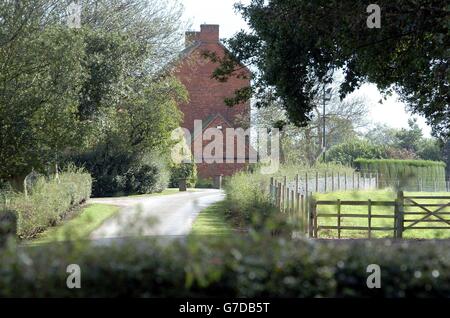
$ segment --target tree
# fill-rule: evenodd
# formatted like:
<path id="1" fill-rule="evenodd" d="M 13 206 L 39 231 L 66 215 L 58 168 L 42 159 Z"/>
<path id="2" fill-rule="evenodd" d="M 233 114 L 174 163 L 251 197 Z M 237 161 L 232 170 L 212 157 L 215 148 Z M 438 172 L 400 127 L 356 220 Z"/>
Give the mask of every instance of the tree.
<path id="1" fill-rule="evenodd" d="M 327 157 L 327 161 L 351 166 L 355 160 L 359 158 L 370 159 L 382 159 L 386 158 L 386 150 L 385 146 L 375 145 L 367 141 L 355 139 L 350 141 L 345 142 L 332 147 L 328 152 Z"/>
<path id="2" fill-rule="evenodd" d="M 0 74 L 0 178 L 10 178 L 27 174 L 32 168 L 41 169 L 58 160 L 65 148 L 78 142 L 78 133 L 75 114 L 77 109 L 79 88 L 84 75 L 82 64 L 84 56 L 84 44 L 80 34 L 57 23 L 59 14 L 54 1 L 32 0 L 2 2 L 0 6 L 0 16 L 3 22 L 0 33 L 0 63 L 2 70 Z"/>
<path id="3" fill-rule="evenodd" d="M 387 95 L 395 91 L 414 113 L 424 115 L 432 126 L 435 135 L 447 135 L 450 131 L 450 119 L 448 107 L 450 101 L 448 47 L 445 43 L 450 43 L 448 17 L 449 11 L 448 4 L 439 0 L 417 0 L 400 2 L 385 0 L 378 1 L 382 14 L 382 28 L 368 28 L 367 3 L 345 0 L 269 0 L 252 0 L 249 5 L 240 4 L 235 6 L 250 26 L 251 32 L 242 31 L 226 42 L 232 53 L 222 60 L 222 65 L 213 76 L 222 80 L 231 74 L 238 67 L 237 60 L 258 69 L 251 90 L 241 90 L 234 102 L 249 98 L 251 91 L 257 98 L 270 89 L 276 99 L 280 99 L 291 121 L 299 126 L 304 126 L 310 121 L 316 93 L 323 88 L 315 83 L 330 83 L 334 70 L 341 70 L 346 78 L 340 87 L 340 97 L 345 97 L 366 82 L 374 83 Z"/>
<path id="4" fill-rule="evenodd" d="M 318 94 L 315 98 L 315 105 L 311 116 L 311 120 L 306 127 L 298 127 L 290 123 L 287 115 L 281 104 L 274 101 L 269 105 L 260 108 L 256 110 L 254 118 L 254 126 L 269 129 L 274 128 L 280 128 L 281 161 L 291 163 L 303 163 L 314 164 L 321 156 L 324 150 L 322 147 L 323 135 L 323 122 L 322 95 Z M 345 141 L 355 139 L 358 134 L 357 130 L 366 124 L 366 120 L 367 108 L 363 97 L 348 98 L 341 101 L 335 90 L 332 90 L 331 99 L 327 102 L 326 113 L 326 132 L 327 148 Z"/>
<path id="5" fill-rule="evenodd" d="M 134 0 L 117 0 L 83 1 L 81 29 L 69 29 L 65 24 L 67 4 L 72 1 L 36 0 L 18 1 L 5 1 L 0 4 L 0 64 L 2 68 L 0 75 L 0 178 L 22 177 L 34 168 L 44 172 L 65 157 L 85 151 L 89 152 L 98 147 L 124 153 L 131 158 L 144 158 L 146 153 L 154 151 L 160 153 L 167 152 L 170 144 L 170 131 L 178 125 L 180 117 L 175 104 L 186 99 L 186 93 L 181 84 L 161 68 L 179 51 L 181 43 L 180 7 L 162 1 Z"/>

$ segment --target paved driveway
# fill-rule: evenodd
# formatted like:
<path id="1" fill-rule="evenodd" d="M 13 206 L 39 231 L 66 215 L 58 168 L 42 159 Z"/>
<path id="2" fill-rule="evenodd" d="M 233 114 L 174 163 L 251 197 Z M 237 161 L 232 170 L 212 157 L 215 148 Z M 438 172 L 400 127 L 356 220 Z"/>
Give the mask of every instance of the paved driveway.
<path id="1" fill-rule="evenodd" d="M 200 211 L 212 204 L 220 201 L 224 199 L 224 195 L 223 191 L 219 190 L 202 189 L 191 192 L 182 192 L 170 195 L 154 196 L 144 197 L 146 196 L 132 197 L 91 199 L 89 203 L 96 203 L 111 204 L 121 206 L 122 210 L 114 217 L 108 220 L 99 228 L 91 234 L 91 239 L 96 240 L 126 237 L 151 236 L 180 236 L 187 235 L 190 231 L 193 223 Z"/>

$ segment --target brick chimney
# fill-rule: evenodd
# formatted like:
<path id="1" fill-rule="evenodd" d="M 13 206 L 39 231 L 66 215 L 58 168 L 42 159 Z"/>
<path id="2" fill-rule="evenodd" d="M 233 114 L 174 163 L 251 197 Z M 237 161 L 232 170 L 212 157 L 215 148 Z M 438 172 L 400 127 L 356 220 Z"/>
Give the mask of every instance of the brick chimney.
<path id="1" fill-rule="evenodd" d="M 201 25 L 201 30 L 200 32 L 190 31 L 185 33 L 185 43 L 186 47 L 198 41 L 206 43 L 215 43 L 219 42 L 219 25 L 206 24 L 202 24 L 204 25 Z"/>

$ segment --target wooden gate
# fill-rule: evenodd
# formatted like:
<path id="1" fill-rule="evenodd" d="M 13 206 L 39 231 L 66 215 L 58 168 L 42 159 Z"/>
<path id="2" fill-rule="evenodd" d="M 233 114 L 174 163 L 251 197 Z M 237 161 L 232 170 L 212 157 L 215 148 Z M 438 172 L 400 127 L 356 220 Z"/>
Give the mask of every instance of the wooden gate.
<path id="1" fill-rule="evenodd" d="M 401 227 L 402 227 L 399 233 L 401 238 L 403 232 L 409 230 L 431 230 L 450 229 L 450 219 L 445 216 L 450 216 L 450 209 L 445 209 L 450 207 L 450 196 L 404 196 L 403 192 L 399 192 L 399 198 L 403 204 L 403 209 Z"/>
<path id="2" fill-rule="evenodd" d="M 397 198 L 392 201 L 374 201 L 370 200 L 364 201 L 318 201 L 311 199 L 309 203 L 308 231 L 311 238 L 319 238 L 319 232 L 325 230 L 332 230 L 337 232 L 337 238 L 341 238 L 341 231 L 360 231 L 367 232 L 367 238 L 372 238 L 372 232 L 379 231 L 391 232 L 393 238 L 402 238 L 405 231 L 420 230 L 450 230 L 450 196 L 427 196 L 423 195 L 409 196 L 405 196 L 403 191 L 397 192 Z M 367 213 L 352 213 L 346 212 L 346 207 L 357 206 L 367 209 Z M 364 225 L 343 225 L 343 219 L 350 220 L 360 223 L 356 220 L 367 220 Z M 320 207 L 324 206 L 333 206 L 336 212 L 334 213 L 323 213 Z M 317 220 L 326 218 L 336 220 L 335 225 L 322 224 Z M 373 220 L 379 220 L 382 219 L 387 220 L 386 226 L 377 226 L 373 224 Z M 376 207 L 391 207 L 393 212 L 376 212 Z"/>

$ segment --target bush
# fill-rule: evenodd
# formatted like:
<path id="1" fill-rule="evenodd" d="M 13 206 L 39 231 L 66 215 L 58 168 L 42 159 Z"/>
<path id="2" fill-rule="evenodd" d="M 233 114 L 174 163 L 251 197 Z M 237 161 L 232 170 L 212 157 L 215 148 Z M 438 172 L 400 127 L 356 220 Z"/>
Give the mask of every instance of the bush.
<path id="1" fill-rule="evenodd" d="M 168 244 L 160 247 L 152 241 L 141 241 L 137 244 L 124 243 L 117 245 L 75 249 L 65 245 L 56 245 L 21 249 L 20 253 L 11 248 L 0 252 L 0 297 L 201 297 L 384 297 L 447 297 L 450 293 L 450 243 L 445 241 L 437 242 L 407 242 L 397 243 L 389 241 L 357 242 L 322 242 L 316 241 L 254 238 L 235 236 L 224 240 L 196 237 L 192 242 Z M 82 289 L 68 289 L 65 284 L 67 277 L 66 266 L 72 263 L 78 264 L 82 271 Z M 382 289 L 368 289 L 366 283 L 368 277 L 367 268 L 369 264 L 378 264 L 382 272 Z"/>
<path id="2" fill-rule="evenodd" d="M 125 174 L 125 185 L 121 191 L 125 194 L 142 194 L 162 192 L 168 186 L 170 175 L 170 173 L 164 160 L 153 155 L 149 154 L 136 163 L 135 162 Z"/>
<path id="3" fill-rule="evenodd" d="M 238 226 L 242 227 L 246 227 L 253 223 L 260 223 L 267 219 L 275 211 L 270 201 L 268 190 L 270 179 L 261 174 L 253 173 L 240 172 L 229 178 L 225 184 L 226 199 L 225 204 L 228 210 L 229 217 L 233 219 Z M 261 220 L 254 220 L 255 217 L 259 218 Z"/>
<path id="4" fill-rule="evenodd" d="M 381 186 L 398 186 L 398 182 L 402 183 L 406 190 L 411 187 L 414 188 L 410 190 L 416 190 L 417 182 L 420 182 L 429 187 L 437 187 L 436 191 L 440 190 L 445 191 L 445 170 L 446 164 L 438 161 L 416 160 L 398 160 L 392 159 L 378 160 L 360 159 L 355 160 L 355 166 L 359 169 L 363 171 L 378 172 L 380 176 L 380 182 Z"/>
<path id="5" fill-rule="evenodd" d="M 351 166 L 356 158 L 379 159 L 386 158 L 386 149 L 384 146 L 376 145 L 366 141 L 362 140 L 355 140 L 336 145 L 332 147 L 328 150 L 326 154 L 326 158 L 327 162 L 332 162 L 340 164 L 345 165 Z"/>
<path id="6" fill-rule="evenodd" d="M 210 189 L 214 188 L 214 182 L 212 178 L 198 178 L 198 179 L 195 185 L 196 188 Z"/>
<path id="7" fill-rule="evenodd" d="M 179 187 L 179 179 L 186 179 L 187 187 L 192 187 L 196 186 L 197 180 L 197 174 L 196 163 L 190 163 L 172 164 L 171 169 L 171 176 L 169 186 L 173 188 Z"/>
<path id="8" fill-rule="evenodd" d="M 81 203 L 90 198 L 92 185 L 92 180 L 90 175 L 82 170 L 72 168 L 59 174 L 57 179 L 54 177 L 50 178 L 40 177 L 33 187 L 33 190 L 26 198 L 24 194 L 14 193 L 9 196 L 9 204 L 3 207 L 2 215 L 12 210 L 17 216 L 17 229 L 16 233 L 19 238 L 26 239 L 32 238 L 39 233 L 58 222 L 72 207 Z"/>
<path id="9" fill-rule="evenodd" d="M 118 195 L 143 194 L 158 192 L 162 191 L 168 186 L 170 174 L 165 158 L 152 154 L 138 155 L 117 149 L 113 149 L 104 143 L 89 151 L 70 158 L 78 165 L 83 167 L 93 176 L 93 186 L 92 193 L 94 197 L 114 196 Z"/>

